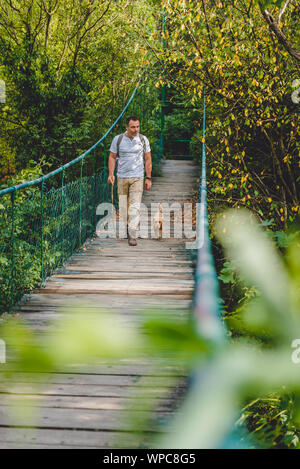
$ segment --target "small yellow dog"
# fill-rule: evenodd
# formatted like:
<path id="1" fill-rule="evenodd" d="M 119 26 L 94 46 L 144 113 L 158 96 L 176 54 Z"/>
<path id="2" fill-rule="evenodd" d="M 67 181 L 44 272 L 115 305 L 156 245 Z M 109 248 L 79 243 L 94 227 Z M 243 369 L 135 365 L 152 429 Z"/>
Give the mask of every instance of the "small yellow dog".
<path id="1" fill-rule="evenodd" d="M 152 224 L 155 235 L 156 238 L 161 239 L 162 237 L 163 228 L 164 220 L 163 214 L 162 207 L 160 203 L 158 203 L 158 208 L 152 219 Z"/>

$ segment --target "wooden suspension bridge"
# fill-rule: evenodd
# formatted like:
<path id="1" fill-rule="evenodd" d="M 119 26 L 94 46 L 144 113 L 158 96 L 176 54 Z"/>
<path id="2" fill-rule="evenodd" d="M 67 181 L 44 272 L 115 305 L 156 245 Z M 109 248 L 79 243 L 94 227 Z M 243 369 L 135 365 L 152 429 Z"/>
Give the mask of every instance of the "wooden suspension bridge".
<path id="1" fill-rule="evenodd" d="M 82 448 L 153 447 L 154 436 L 158 433 L 172 430 L 167 425 L 185 393 L 187 373 L 182 363 L 174 362 L 171 356 L 164 355 L 157 360 L 138 355 L 115 361 L 102 361 L 96 364 L 81 366 L 75 363 L 56 373 L 14 373 L 10 380 L 1 380 L 0 425 L 0 448 Z M 14 310 L 25 324 L 41 336 L 54 327 L 56 318 L 64 316 L 66 306 L 75 309 L 83 305 L 87 314 L 96 312 L 100 305 L 108 311 L 111 316 L 118 315 L 127 327 L 138 328 L 145 309 L 159 308 L 157 314 L 184 321 L 190 312 L 194 286 L 193 268 L 189 254 L 185 247 L 186 239 L 162 239 L 140 238 L 136 247 L 129 247 L 126 239 L 102 239 L 95 237 L 86 241 L 83 249 L 73 255 L 63 269 L 48 278 L 44 286 L 31 292 L 28 302 L 19 304 Z M 161 163 L 162 177 L 154 177 L 152 189 L 143 195 L 143 203 L 148 206 L 152 202 L 183 203 L 192 199 L 197 191 L 198 181 L 198 167 L 190 160 L 166 160 Z M 34 429 L 26 419 L 26 413 L 15 413 L 14 405 L 20 397 L 24 409 L 33 411 L 36 418 Z M 147 419 L 146 432 L 138 435 L 140 420 Z M 145 411 L 152 407 L 151 416 Z M 151 219 L 146 226 L 151 227 Z"/>

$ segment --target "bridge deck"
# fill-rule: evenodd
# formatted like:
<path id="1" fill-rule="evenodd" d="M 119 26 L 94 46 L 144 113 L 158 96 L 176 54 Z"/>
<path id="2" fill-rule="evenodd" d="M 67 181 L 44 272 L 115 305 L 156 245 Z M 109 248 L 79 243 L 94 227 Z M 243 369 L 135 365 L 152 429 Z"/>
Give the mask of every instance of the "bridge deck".
<path id="1" fill-rule="evenodd" d="M 9 383 L 1 382 L 0 425 L 0 448 L 105 448 L 151 446 L 155 430 L 165 431 L 166 426 L 184 391 L 186 371 L 182 365 L 166 355 L 154 360 L 141 355 L 134 358 L 124 358 L 117 362 L 100 360 L 99 365 L 70 365 L 60 373 L 28 375 L 16 372 Z M 193 273 L 188 253 L 185 249 L 185 239 L 139 239 L 136 247 L 128 246 L 127 240 L 95 238 L 86 242 L 85 249 L 74 255 L 61 271 L 49 278 L 44 288 L 34 291 L 27 302 L 18 307 L 17 311 L 24 322 L 41 336 L 54 327 L 54 320 L 65 315 L 64 306 L 71 306 L 75 309 L 85 304 L 86 311 L 92 312 L 100 305 L 114 315 L 118 315 L 127 327 L 138 328 L 145 308 L 160 307 L 161 311 L 156 314 L 184 320 L 189 311 L 193 288 Z M 152 190 L 144 194 L 143 203 L 148 204 L 153 201 L 189 201 L 196 187 L 197 168 L 191 161 L 167 160 L 162 165 L 163 176 L 154 179 Z M 34 428 L 29 428 L 25 413 L 12 415 L 13 405 L 21 395 L 23 405 L 29 409 L 34 408 L 39 416 Z M 149 406 L 154 408 L 151 420 L 147 419 L 147 432 L 142 435 L 134 433 L 132 424 L 136 430 L 141 428 Z"/>

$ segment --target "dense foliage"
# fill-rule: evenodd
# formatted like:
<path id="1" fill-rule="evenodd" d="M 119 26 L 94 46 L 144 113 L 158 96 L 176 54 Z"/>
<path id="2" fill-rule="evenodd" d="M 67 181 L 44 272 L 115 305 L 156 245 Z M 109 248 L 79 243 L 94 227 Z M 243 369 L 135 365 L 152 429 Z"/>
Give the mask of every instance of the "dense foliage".
<path id="1" fill-rule="evenodd" d="M 299 12 L 296 2 L 270 1 L 259 2 L 234 0 L 226 2 L 211 0 L 197 2 L 193 0 L 172 1 L 167 0 L 163 2 L 167 19 L 166 27 L 162 34 L 164 40 L 155 52 L 164 65 L 163 73 L 157 83 L 164 83 L 168 86 L 175 86 L 189 107 L 192 102 L 199 110 L 204 86 L 206 90 L 208 105 L 208 121 L 207 144 L 210 177 L 209 184 L 215 199 L 227 202 L 229 206 L 246 205 L 262 219 L 265 215 L 273 217 L 281 227 L 286 227 L 288 222 L 292 222 L 299 211 L 299 122 L 297 112 L 297 103 L 292 101 L 293 83 L 299 74 L 299 56 L 295 48 L 298 40 L 297 23 Z M 192 147 L 197 159 L 201 153 L 201 130 L 194 133 Z M 268 27 L 266 16 L 273 18 L 277 33 Z"/>
<path id="2" fill-rule="evenodd" d="M 122 109 L 140 76 L 143 56 L 146 52 L 137 32 L 132 25 L 137 21 L 151 30 L 154 24 L 148 3 L 133 0 L 96 2 L 87 0 L 71 0 L 66 2 L 61 0 L 29 1 L 1 0 L 0 43 L 0 78 L 5 79 L 7 91 L 7 103 L 0 106 L 0 133 L 1 169 L 0 180 L 5 183 L 13 173 L 26 167 L 30 159 L 38 162 L 44 154 L 48 162 L 52 164 L 54 169 L 78 156 L 101 136 Z"/>

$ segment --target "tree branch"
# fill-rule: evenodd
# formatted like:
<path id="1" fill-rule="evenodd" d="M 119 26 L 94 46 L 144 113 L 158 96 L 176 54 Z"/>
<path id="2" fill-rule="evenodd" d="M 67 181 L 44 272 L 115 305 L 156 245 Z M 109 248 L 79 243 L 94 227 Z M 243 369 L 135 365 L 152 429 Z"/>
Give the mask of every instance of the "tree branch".
<path id="1" fill-rule="evenodd" d="M 281 18 L 284 13 L 284 12 L 286 9 L 290 1 L 291 0 L 286 0 L 286 1 L 283 7 L 279 13 L 277 22 L 279 23 L 281 22 Z"/>
<path id="2" fill-rule="evenodd" d="M 278 40 L 285 48 L 292 57 L 298 62 L 300 62 L 300 52 L 290 44 L 288 40 L 280 28 L 277 22 L 268 10 L 263 8 L 261 3 L 259 3 L 261 12 L 270 29 L 273 31 L 276 36 Z M 288 0 L 285 4 L 285 5 L 281 11 L 281 17 L 288 3 Z"/>

